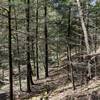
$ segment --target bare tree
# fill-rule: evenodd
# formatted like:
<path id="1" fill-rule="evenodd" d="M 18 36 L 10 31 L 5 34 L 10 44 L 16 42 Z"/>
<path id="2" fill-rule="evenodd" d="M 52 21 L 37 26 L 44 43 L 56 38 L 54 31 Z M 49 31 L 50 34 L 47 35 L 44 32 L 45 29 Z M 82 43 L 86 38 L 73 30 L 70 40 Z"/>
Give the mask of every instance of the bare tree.
<path id="1" fill-rule="evenodd" d="M 77 0 L 77 3 L 80 17 L 82 27 L 84 35 L 85 45 L 86 45 L 87 53 L 88 55 L 90 53 L 90 49 L 88 39 L 88 35 L 87 31 L 84 20 L 83 14 L 80 3 L 80 0 Z"/>

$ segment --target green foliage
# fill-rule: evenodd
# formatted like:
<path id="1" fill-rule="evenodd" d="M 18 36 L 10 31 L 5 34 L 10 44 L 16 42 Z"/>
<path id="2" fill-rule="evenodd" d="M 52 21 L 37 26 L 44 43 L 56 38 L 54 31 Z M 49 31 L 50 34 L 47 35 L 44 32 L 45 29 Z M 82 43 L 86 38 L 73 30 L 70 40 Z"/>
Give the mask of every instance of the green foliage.
<path id="1" fill-rule="evenodd" d="M 69 1 L 70 0 L 62 0 L 62 2 L 66 2 L 65 3 Z"/>

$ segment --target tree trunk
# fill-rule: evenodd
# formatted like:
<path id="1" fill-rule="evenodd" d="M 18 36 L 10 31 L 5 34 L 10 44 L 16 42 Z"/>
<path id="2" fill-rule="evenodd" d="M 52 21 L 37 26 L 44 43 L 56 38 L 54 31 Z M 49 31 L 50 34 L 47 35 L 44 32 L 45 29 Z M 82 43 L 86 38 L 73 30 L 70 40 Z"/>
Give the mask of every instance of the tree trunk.
<path id="1" fill-rule="evenodd" d="M 47 0 L 44 0 L 45 4 L 44 5 L 44 13 L 45 11 L 44 16 L 45 20 L 44 23 L 44 27 L 45 41 L 45 77 L 47 78 L 49 76 L 48 73 L 48 35 L 47 22 Z"/>
<path id="2" fill-rule="evenodd" d="M 36 65 L 35 58 L 35 53 L 34 49 L 35 51 L 33 40 L 31 46 L 32 44 L 32 56 L 34 67 L 34 72 L 36 75 L 36 66 L 35 63 Z"/>
<path id="3" fill-rule="evenodd" d="M 37 4 L 36 13 L 36 74 L 38 80 L 39 78 L 39 72 L 38 59 L 38 0 L 37 0 Z"/>
<path id="4" fill-rule="evenodd" d="M 67 47 L 69 48 L 69 59 L 71 70 L 71 79 L 73 86 L 73 90 L 77 89 L 75 87 L 74 75 L 73 70 L 74 72 L 73 67 L 71 56 L 71 46 Z"/>
<path id="5" fill-rule="evenodd" d="M 88 55 L 90 53 L 90 49 L 88 39 L 88 35 L 87 31 L 84 20 L 83 15 L 82 8 L 81 10 L 80 0 L 77 0 L 77 3 L 80 17 L 82 27 L 84 35 L 85 45 L 86 45 L 87 53 Z"/>
<path id="6" fill-rule="evenodd" d="M 86 45 L 87 55 L 91 54 L 90 53 L 90 48 L 88 38 L 88 19 L 87 22 L 87 30 L 86 28 L 84 20 L 83 14 L 80 3 L 80 0 L 77 0 L 77 3 L 80 17 L 82 27 L 84 35 L 85 45 Z M 91 67 L 89 63 L 91 62 L 89 60 L 88 63 L 88 67 L 87 65 L 89 77 L 91 78 Z M 88 5 L 87 6 L 88 8 Z M 88 15 L 87 16 L 88 18 Z"/>
<path id="7" fill-rule="evenodd" d="M 17 51 L 17 56 L 18 58 L 17 63 L 19 75 L 19 82 L 20 92 L 22 90 L 21 87 L 21 75 L 20 62 L 20 57 L 19 59 L 20 55 L 19 46 L 19 42 L 18 33 L 16 33 L 16 39 Z M 18 28 L 17 27 L 17 20 L 16 11 L 14 7 L 14 9 L 15 21 L 15 26 L 16 32 Z"/>
<path id="8" fill-rule="evenodd" d="M 30 38 L 29 34 L 30 30 L 29 32 L 30 28 L 29 30 L 30 24 L 30 0 L 27 0 L 27 4 L 26 13 L 27 25 L 26 30 L 27 28 L 27 41 L 26 39 L 27 43 L 27 92 L 31 92 L 30 84 L 31 82 L 31 72 L 30 65 L 31 67 L 30 60 L 30 46 L 29 42 Z"/>
<path id="9" fill-rule="evenodd" d="M 67 44 L 67 54 L 68 52 L 67 56 L 70 63 L 71 73 L 71 79 L 73 87 L 73 90 L 75 90 L 75 85 L 73 72 L 73 68 L 71 56 L 71 45 L 69 44 L 71 37 L 71 7 L 69 7 L 69 11 L 68 24 L 68 32 L 67 36 L 69 37 L 69 40 Z"/>
<path id="10" fill-rule="evenodd" d="M 9 4 L 8 18 L 9 34 L 8 38 L 9 48 L 9 75 L 10 89 L 10 100 L 13 100 L 13 73 L 12 60 L 12 43 L 11 38 L 12 40 L 11 35 L 12 35 L 11 26 L 11 4 L 10 6 L 11 0 L 8 0 Z"/>

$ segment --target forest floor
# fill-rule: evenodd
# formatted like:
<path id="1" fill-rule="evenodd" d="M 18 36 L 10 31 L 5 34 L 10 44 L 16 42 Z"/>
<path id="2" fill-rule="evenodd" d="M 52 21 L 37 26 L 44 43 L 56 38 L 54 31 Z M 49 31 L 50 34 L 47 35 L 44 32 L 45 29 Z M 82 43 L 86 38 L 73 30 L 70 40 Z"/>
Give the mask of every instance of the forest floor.
<path id="1" fill-rule="evenodd" d="M 96 80 L 94 79 L 89 82 L 88 85 L 79 86 L 81 85 L 76 83 L 76 90 L 73 90 L 72 85 L 73 84 L 67 81 L 68 79 L 67 80 L 67 75 L 66 71 L 67 73 L 66 67 L 56 68 L 58 67 L 53 68 L 55 67 L 51 68 L 50 72 L 49 73 L 50 77 L 46 79 L 43 79 L 35 81 L 35 84 L 37 84 L 37 86 L 34 85 L 32 88 L 33 93 L 31 94 L 30 99 L 31 100 L 40 100 L 40 98 L 45 98 L 45 97 L 49 98 L 45 100 L 75 100 L 73 99 L 78 100 L 90 100 L 89 98 L 93 95 L 95 95 L 95 98 L 99 97 L 97 98 L 99 99 L 94 99 L 96 100 L 100 100 L 100 96 L 99 98 L 100 93 L 100 80 L 98 79 Z M 37 96 L 35 96 L 35 92 L 36 94 Z M 37 94 L 38 92 L 39 94 L 38 96 Z M 76 98 L 78 99 L 75 99 Z"/>
<path id="2" fill-rule="evenodd" d="M 92 97 L 90 96 L 95 94 L 96 98 L 98 97 L 99 99 L 94 99 L 96 100 L 100 100 L 100 80 L 99 78 L 96 80 L 94 79 L 89 82 L 88 85 L 86 85 L 80 86 L 77 82 L 76 85 L 76 90 L 73 90 L 72 85 L 72 83 L 68 82 L 67 75 L 67 71 L 66 67 L 62 66 L 62 67 L 53 66 L 49 68 L 49 78 L 46 79 L 34 80 L 35 86 L 34 84 L 31 88 L 32 92 L 29 94 L 25 92 L 26 88 L 26 85 L 24 80 L 22 81 L 23 87 L 23 92 L 16 91 L 18 90 L 18 82 L 15 81 L 14 86 L 14 94 L 16 95 L 15 100 L 42 100 L 44 98 L 48 98 L 43 100 L 75 100 L 73 99 L 78 100 L 93 100 L 88 98 Z M 8 95 L 9 89 L 9 84 L 4 85 L 1 89 L 0 98 L 0 100 L 7 100 L 4 98 L 8 98 L 6 96 L 7 93 Z"/>

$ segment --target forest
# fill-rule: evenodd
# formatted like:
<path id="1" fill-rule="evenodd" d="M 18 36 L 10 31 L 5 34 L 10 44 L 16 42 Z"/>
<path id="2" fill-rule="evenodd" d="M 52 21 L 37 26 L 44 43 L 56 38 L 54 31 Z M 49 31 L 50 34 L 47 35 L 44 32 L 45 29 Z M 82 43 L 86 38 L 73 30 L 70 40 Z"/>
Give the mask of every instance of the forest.
<path id="1" fill-rule="evenodd" d="M 100 41 L 100 0 L 0 0 L 0 100 L 100 100 Z"/>

